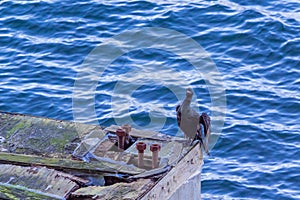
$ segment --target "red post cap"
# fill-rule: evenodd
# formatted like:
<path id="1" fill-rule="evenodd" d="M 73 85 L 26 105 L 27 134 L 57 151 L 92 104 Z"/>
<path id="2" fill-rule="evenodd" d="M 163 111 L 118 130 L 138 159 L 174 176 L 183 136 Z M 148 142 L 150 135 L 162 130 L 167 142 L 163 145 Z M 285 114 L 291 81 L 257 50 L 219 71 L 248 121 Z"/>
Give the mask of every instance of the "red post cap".
<path id="1" fill-rule="evenodd" d="M 126 132 L 122 129 L 120 129 L 120 128 L 116 130 L 116 135 L 120 137 L 121 137 L 124 136 L 122 137 L 126 136 Z"/>
<path id="2" fill-rule="evenodd" d="M 137 144 L 136 142 L 136 147 L 139 152 L 139 153 L 143 153 L 146 148 L 146 144 L 143 142 L 138 142 Z"/>
<path id="3" fill-rule="evenodd" d="M 150 151 L 154 152 L 155 151 L 160 151 L 161 146 L 158 144 L 152 144 L 150 147 Z"/>

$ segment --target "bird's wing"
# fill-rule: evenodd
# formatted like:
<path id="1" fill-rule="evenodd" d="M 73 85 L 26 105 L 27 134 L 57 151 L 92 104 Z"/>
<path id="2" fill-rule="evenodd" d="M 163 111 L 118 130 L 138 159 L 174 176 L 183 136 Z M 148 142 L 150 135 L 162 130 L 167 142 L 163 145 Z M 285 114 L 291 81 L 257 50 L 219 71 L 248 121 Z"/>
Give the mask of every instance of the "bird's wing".
<path id="1" fill-rule="evenodd" d="M 177 121 L 179 127 L 180 127 L 181 117 L 181 110 L 180 105 L 177 105 L 176 109 Z"/>
<path id="2" fill-rule="evenodd" d="M 211 127 L 210 122 L 211 121 L 209 116 L 205 113 L 202 113 L 199 119 L 199 123 L 203 125 L 204 129 L 204 131 L 205 137 L 209 137 L 210 135 L 210 125 Z"/>
<path id="3" fill-rule="evenodd" d="M 201 127 L 199 128 L 198 133 L 199 134 L 198 137 L 200 136 L 200 141 L 203 146 L 204 149 L 207 155 L 210 155 L 208 147 L 210 134 L 210 118 L 206 113 L 202 113 L 200 117 L 199 118 L 199 123 L 203 125 L 204 131 L 204 137 L 206 138 L 202 139 L 202 132 Z"/>

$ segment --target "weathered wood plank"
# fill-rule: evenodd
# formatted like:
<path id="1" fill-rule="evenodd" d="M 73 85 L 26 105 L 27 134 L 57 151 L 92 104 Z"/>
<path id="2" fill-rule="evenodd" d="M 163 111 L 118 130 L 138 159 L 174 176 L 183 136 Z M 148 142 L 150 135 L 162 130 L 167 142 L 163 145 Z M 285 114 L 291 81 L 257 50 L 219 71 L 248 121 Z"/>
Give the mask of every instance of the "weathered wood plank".
<path id="1" fill-rule="evenodd" d="M 22 199 L 39 200 L 43 199 L 44 200 L 61 200 L 66 198 L 59 197 L 59 196 L 41 193 L 37 191 L 28 189 L 28 188 L 21 186 L 8 184 L 4 184 L 0 183 L 0 199 L 9 200 L 18 200 Z"/>
<path id="2" fill-rule="evenodd" d="M 22 199 L 27 199 L 30 197 L 39 197 L 43 196 L 50 198 L 52 197 L 60 199 L 67 198 L 72 191 L 79 188 L 79 186 L 76 182 L 71 179 L 71 175 L 66 174 L 52 169 L 48 169 L 44 167 L 24 167 L 13 165 L 0 165 L 0 183 L 3 196 L 19 197 Z M 74 177 L 73 179 L 81 180 L 78 178 Z"/>
<path id="3" fill-rule="evenodd" d="M 200 148 L 200 144 L 198 143 L 192 150 L 188 152 L 186 156 L 182 158 L 176 166 L 165 176 L 147 193 L 143 196 L 139 198 L 142 200 L 163 199 L 168 199 L 172 196 L 174 192 L 176 192 L 181 185 L 198 170 L 200 169 L 203 164 L 203 156 L 202 151 Z M 199 188 L 194 188 L 197 189 Z"/>
<path id="4" fill-rule="evenodd" d="M 101 161 L 87 162 L 76 160 L 67 159 L 53 158 L 42 157 L 30 155 L 13 154 L 9 153 L 0 152 L 0 163 L 8 164 L 12 164 L 24 166 L 44 166 L 49 167 L 54 169 L 67 170 L 75 170 L 79 172 L 97 173 L 100 174 L 104 172 L 113 173 L 122 173 L 134 175 L 146 171 L 136 167 L 132 165 L 119 165 L 115 163 L 110 163 Z"/>
<path id="5" fill-rule="evenodd" d="M 19 153 L 39 155 L 50 155 L 55 154 L 61 157 L 66 157 L 74 151 L 77 146 L 74 141 L 78 142 L 91 133 L 96 133 L 101 135 L 102 128 L 98 126 L 83 124 L 77 124 L 73 122 L 63 121 L 25 115 L 0 112 L 0 136 L 4 137 L 6 141 L 1 148 L 6 149 L 10 152 L 15 153 Z"/>
<path id="6" fill-rule="evenodd" d="M 75 199 L 81 199 L 88 198 L 106 200 L 130 200 L 137 199 L 139 195 L 140 195 L 150 189 L 154 183 L 154 182 L 149 179 L 140 179 L 136 181 L 131 183 L 119 183 L 109 186 L 93 186 L 79 189 L 72 193 L 71 197 Z"/>

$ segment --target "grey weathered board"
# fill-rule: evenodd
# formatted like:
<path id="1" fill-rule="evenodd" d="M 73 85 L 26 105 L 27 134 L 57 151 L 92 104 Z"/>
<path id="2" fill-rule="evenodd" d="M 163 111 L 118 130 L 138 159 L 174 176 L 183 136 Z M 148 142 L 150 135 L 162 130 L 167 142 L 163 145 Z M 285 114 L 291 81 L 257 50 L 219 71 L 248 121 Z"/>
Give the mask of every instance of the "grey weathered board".
<path id="1" fill-rule="evenodd" d="M 129 134 L 138 141 L 144 141 L 149 146 L 145 152 L 145 168 L 137 168 L 137 151 L 134 144 L 124 151 L 119 151 L 114 139 L 110 139 L 107 134 L 113 135 L 119 126 L 113 125 L 104 129 L 99 126 L 50 119 L 10 113 L 0 112 L 0 198 L 15 199 L 59 199 L 63 198 L 78 199 L 168 199 L 180 186 L 185 181 L 197 170 L 203 165 L 202 151 L 198 144 L 191 146 L 182 138 L 174 137 L 151 131 L 133 129 Z M 99 175 L 109 181 L 102 185 L 95 183 L 91 186 L 86 184 L 85 180 L 72 174 L 82 174 Z M 159 153 L 159 167 L 151 170 L 151 154 L 149 145 L 157 142 L 162 147 Z M 49 186 L 57 182 L 57 188 Z M 7 177 L 20 177 L 11 180 Z"/>
<path id="2" fill-rule="evenodd" d="M 10 165 L 0 164 L 0 198 L 18 198 L 22 199 L 24 194 L 28 193 L 32 199 L 45 199 L 43 198 L 52 199 L 63 199 L 69 197 L 70 193 L 80 187 L 76 182 L 77 181 L 84 183 L 87 181 L 77 177 L 73 178 L 68 174 L 56 171 L 52 169 L 48 169 L 44 167 L 25 167 Z"/>
<path id="3" fill-rule="evenodd" d="M 180 162 L 167 174 L 148 192 L 141 198 L 142 200 L 159 199 L 169 199 L 172 195 L 182 184 L 184 182 L 200 168 L 203 164 L 203 155 L 201 150 L 199 144 L 192 149 L 191 150 L 185 157 L 184 156 Z"/>
<path id="4" fill-rule="evenodd" d="M 140 198 L 142 194 L 146 192 L 156 183 L 150 179 L 139 179 L 139 180 L 129 183 L 117 183 L 111 186 L 103 187 L 92 186 L 79 189 L 76 191 L 72 193 L 72 197 L 75 198 L 88 198 L 101 199 L 122 200 L 136 199 Z"/>

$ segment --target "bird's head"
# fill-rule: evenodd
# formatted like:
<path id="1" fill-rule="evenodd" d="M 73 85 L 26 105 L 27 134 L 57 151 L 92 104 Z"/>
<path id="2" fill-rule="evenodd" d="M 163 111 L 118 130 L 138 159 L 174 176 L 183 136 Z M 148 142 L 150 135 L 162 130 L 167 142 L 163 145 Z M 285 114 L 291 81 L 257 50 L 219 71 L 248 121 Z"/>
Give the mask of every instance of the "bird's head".
<path id="1" fill-rule="evenodd" d="M 191 88 L 187 88 L 186 91 L 186 97 L 187 97 L 191 98 L 193 95 L 194 94 L 192 89 Z"/>

